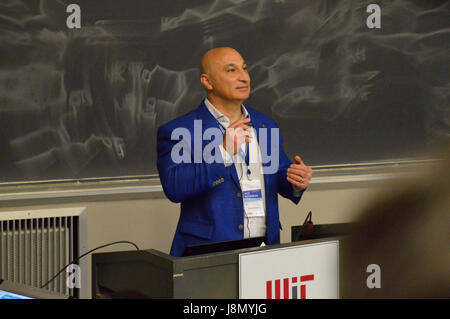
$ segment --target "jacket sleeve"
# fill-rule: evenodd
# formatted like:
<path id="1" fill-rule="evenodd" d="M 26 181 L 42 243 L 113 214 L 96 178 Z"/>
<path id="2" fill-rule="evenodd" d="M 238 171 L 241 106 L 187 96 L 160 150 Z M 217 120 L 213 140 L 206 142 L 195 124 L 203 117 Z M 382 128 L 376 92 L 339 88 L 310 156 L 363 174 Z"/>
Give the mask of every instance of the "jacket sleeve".
<path id="1" fill-rule="evenodd" d="M 279 169 L 277 175 L 278 190 L 279 194 L 285 198 L 290 199 L 293 203 L 298 204 L 305 190 L 301 191 L 300 194 L 295 192 L 293 186 L 287 179 L 287 170 L 293 162 L 289 160 L 284 151 L 282 145 L 282 137 L 280 132 L 279 137 L 279 143 L 278 147 L 279 151 Z"/>
<path id="2" fill-rule="evenodd" d="M 216 181 L 229 176 L 229 167 L 225 167 L 224 163 L 219 161 L 215 161 L 208 163 L 202 158 L 200 162 L 194 162 L 194 155 L 191 148 L 187 147 L 183 149 L 189 152 L 188 161 L 183 161 L 179 163 L 174 162 L 172 156 L 172 149 L 180 140 L 171 140 L 172 130 L 166 126 L 162 126 L 158 129 L 157 138 L 157 151 L 158 155 L 157 162 L 157 166 L 161 183 L 164 191 L 169 200 L 176 203 L 181 202 L 203 193 L 215 187 Z"/>

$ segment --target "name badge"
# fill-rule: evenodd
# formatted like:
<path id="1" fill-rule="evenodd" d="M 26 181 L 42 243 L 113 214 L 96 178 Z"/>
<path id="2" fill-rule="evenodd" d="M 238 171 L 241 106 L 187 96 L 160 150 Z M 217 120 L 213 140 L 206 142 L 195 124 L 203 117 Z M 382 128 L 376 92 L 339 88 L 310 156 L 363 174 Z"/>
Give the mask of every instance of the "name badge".
<path id="1" fill-rule="evenodd" d="M 246 214 L 249 218 L 254 217 L 261 217 L 265 216 L 264 209 L 262 194 L 261 184 L 259 179 L 254 180 L 244 180 L 242 184 L 242 190 L 244 209 Z"/>

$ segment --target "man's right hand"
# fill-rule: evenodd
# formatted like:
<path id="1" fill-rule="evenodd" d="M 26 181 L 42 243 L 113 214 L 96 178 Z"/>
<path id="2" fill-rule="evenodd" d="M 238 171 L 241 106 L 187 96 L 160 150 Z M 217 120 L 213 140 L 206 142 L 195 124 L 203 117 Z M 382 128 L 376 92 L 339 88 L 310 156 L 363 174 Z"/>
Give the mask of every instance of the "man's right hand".
<path id="1" fill-rule="evenodd" d="M 250 118 L 246 118 L 244 119 L 240 119 L 231 123 L 226 130 L 225 134 L 223 138 L 223 142 L 222 145 L 227 152 L 232 156 L 236 154 L 244 142 L 249 143 L 252 137 L 252 132 L 250 128 L 246 123 L 250 122 Z"/>

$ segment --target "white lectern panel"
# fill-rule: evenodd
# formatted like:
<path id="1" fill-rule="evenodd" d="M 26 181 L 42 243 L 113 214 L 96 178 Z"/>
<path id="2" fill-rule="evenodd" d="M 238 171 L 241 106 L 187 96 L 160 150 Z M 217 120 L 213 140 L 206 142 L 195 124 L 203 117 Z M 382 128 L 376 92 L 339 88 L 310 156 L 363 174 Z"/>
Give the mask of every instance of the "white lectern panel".
<path id="1" fill-rule="evenodd" d="M 339 297 L 339 240 L 311 244 L 239 254 L 239 298 L 244 299 L 315 299 L 319 298 L 326 299 L 334 299 Z"/>

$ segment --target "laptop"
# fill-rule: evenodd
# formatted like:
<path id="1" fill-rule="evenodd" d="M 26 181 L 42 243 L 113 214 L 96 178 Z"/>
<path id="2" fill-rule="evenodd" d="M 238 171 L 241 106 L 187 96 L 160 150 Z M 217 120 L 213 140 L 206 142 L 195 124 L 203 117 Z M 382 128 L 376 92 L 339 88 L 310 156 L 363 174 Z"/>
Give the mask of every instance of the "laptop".
<path id="1" fill-rule="evenodd" d="M 46 289 L 42 289 L 25 285 L 4 280 L 0 279 L 0 300 L 3 299 L 69 299 L 70 296 L 50 291 Z"/>
<path id="2" fill-rule="evenodd" d="M 256 247 L 260 247 L 263 242 L 265 241 L 265 237 L 255 237 L 251 238 L 220 242 L 188 246 L 185 250 L 182 256 L 190 256 L 204 254 L 226 251 Z"/>

